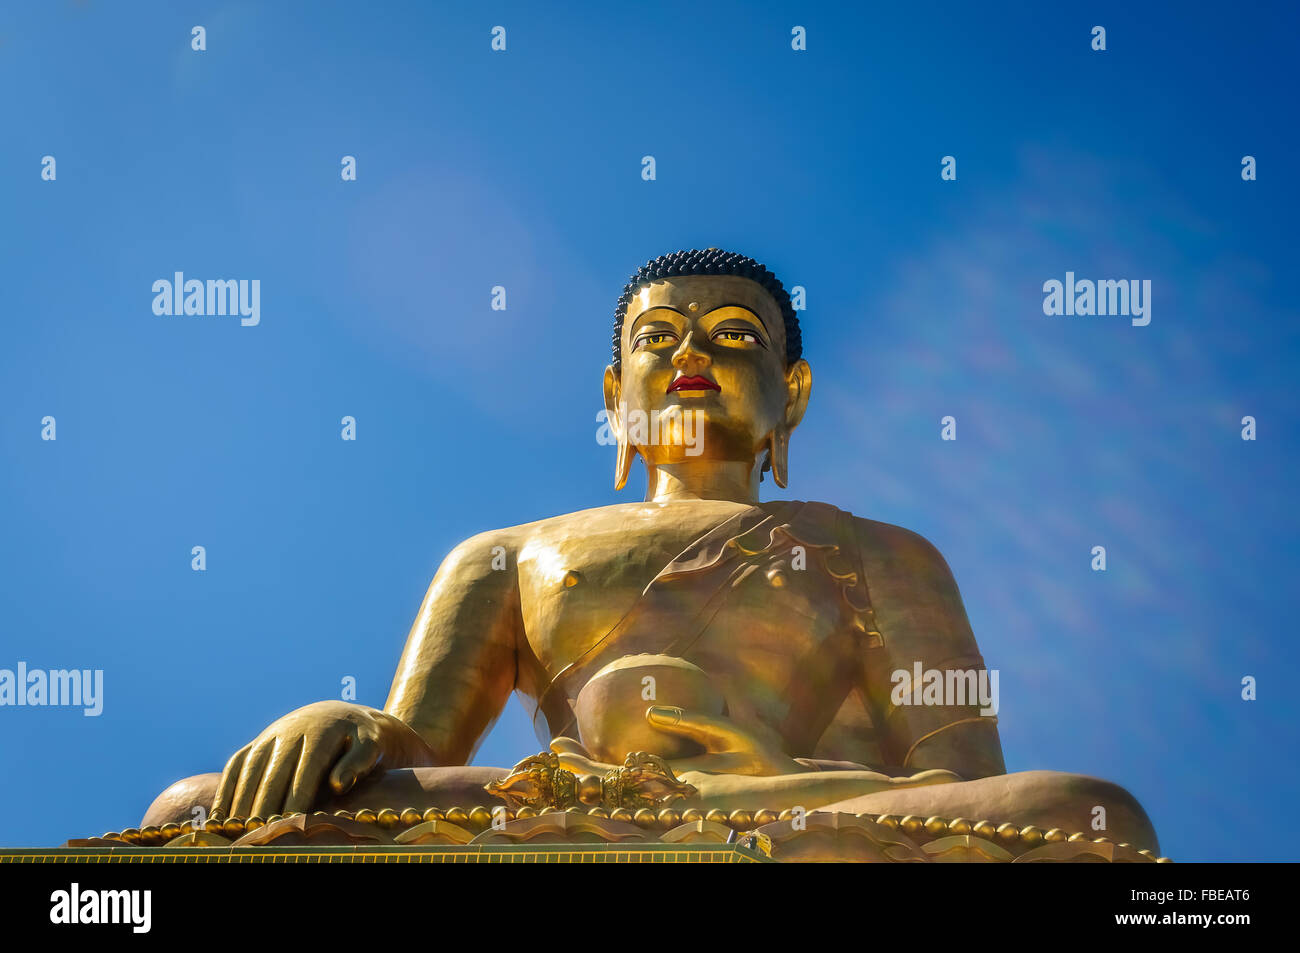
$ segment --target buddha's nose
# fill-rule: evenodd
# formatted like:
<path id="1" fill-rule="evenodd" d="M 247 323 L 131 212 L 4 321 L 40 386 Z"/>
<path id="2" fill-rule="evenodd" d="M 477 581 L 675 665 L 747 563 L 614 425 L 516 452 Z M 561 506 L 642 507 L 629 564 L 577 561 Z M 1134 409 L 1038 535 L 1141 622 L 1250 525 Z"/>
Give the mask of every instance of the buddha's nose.
<path id="1" fill-rule="evenodd" d="M 694 331 L 689 331 L 673 355 L 672 362 L 674 367 L 682 371 L 684 375 L 690 376 L 711 365 L 711 359 L 707 353 L 697 347 L 694 336 Z"/>

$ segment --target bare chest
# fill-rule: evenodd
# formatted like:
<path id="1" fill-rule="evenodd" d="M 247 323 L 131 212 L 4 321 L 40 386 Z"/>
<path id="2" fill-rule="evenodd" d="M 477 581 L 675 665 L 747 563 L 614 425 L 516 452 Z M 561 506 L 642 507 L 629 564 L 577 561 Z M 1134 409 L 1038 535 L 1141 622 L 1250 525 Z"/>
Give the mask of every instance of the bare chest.
<path id="1" fill-rule="evenodd" d="M 557 676 L 586 664 L 586 672 L 620 655 L 646 651 L 682 656 L 703 668 L 721 687 L 734 716 L 779 726 L 793 716 L 795 706 L 820 706 L 818 698 L 804 698 L 806 686 L 826 687 L 826 671 L 845 648 L 836 644 L 844 629 L 842 589 L 813 552 L 794 564 L 786 552 L 742 554 L 717 571 L 674 582 L 667 592 L 656 593 L 656 607 L 629 638 L 620 629 L 630 615 L 644 611 L 647 585 L 684 549 L 720 523 L 727 513 L 705 508 L 702 512 L 632 513 L 555 526 L 555 532 L 534 536 L 518 553 L 520 606 L 534 671 L 519 687 L 536 698 Z M 565 686 L 570 697 L 581 684 Z"/>

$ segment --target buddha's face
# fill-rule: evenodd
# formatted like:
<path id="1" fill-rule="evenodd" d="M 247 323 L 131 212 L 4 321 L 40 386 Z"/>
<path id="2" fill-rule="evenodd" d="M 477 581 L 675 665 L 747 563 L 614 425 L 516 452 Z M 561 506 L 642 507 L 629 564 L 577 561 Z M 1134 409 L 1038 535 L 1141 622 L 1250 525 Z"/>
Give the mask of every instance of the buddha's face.
<path id="1" fill-rule="evenodd" d="M 786 367 L 785 325 L 778 304 L 761 285 L 744 277 L 719 275 L 664 278 L 644 287 L 628 305 L 622 328 L 621 376 L 607 369 L 605 392 L 607 409 L 625 424 L 639 414 L 666 422 L 658 431 L 658 442 L 646 439 L 647 431 L 629 427 L 630 441 L 648 462 L 661 465 L 690 459 L 754 461 L 776 428 L 794 429 L 806 404 L 811 377 L 804 361 Z M 685 421 L 686 441 L 673 428 L 674 421 Z"/>

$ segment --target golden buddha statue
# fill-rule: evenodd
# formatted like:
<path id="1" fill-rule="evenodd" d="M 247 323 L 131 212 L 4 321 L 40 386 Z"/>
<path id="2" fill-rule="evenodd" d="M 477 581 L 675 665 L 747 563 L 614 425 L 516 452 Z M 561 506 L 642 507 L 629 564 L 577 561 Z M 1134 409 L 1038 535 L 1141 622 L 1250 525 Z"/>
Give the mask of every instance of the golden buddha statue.
<path id="1" fill-rule="evenodd" d="M 914 672 L 987 673 L 949 567 L 934 546 L 913 532 L 817 503 L 759 501 L 762 475 L 787 486 L 790 438 L 809 405 L 812 379 L 789 296 L 768 269 L 741 255 L 711 249 L 670 254 L 641 267 L 619 298 L 603 397 L 616 443 L 615 486 L 621 490 L 638 455 L 649 473 L 645 501 L 596 508 L 473 536 L 456 547 L 438 570 L 412 627 L 384 710 L 338 701 L 317 702 L 282 716 L 232 756 L 222 772 L 179 781 L 157 798 L 141 825 L 183 824 L 197 804 L 219 820 L 365 806 L 421 810 L 489 802 L 485 789 L 509 800 L 509 769 L 467 765 L 513 691 L 530 711 L 544 753 L 516 767 L 519 778 L 570 772 L 582 795 L 593 779 L 617 777 L 623 754 L 644 752 L 634 771 L 657 782 L 678 811 L 825 811 L 845 814 L 994 819 L 1002 824 L 1095 833 L 1097 808 L 1104 808 L 1106 838 L 1158 852 L 1157 837 L 1142 807 L 1124 789 L 1102 780 L 1050 771 L 1006 774 L 995 716 L 972 698 L 911 705 Z"/>

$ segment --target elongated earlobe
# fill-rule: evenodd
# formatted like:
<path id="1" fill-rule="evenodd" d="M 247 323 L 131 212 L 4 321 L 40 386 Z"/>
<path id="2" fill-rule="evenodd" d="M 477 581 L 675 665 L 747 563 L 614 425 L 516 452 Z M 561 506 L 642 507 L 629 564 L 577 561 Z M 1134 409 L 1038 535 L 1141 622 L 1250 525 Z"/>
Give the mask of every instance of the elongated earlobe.
<path id="1" fill-rule="evenodd" d="M 614 487 L 616 491 L 622 490 L 626 484 L 635 455 L 635 451 L 628 443 L 625 430 L 621 428 L 618 437 Z"/>
<path id="2" fill-rule="evenodd" d="M 783 422 L 773 430 L 768 439 L 768 465 L 772 472 L 774 480 L 779 487 L 786 488 L 788 484 L 788 462 L 790 434 L 803 418 L 810 397 L 812 378 L 810 367 L 806 361 L 798 360 L 788 368 L 786 373 L 787 403 Z"/>
<path id="3" fill-rule="evenodd" d="M 788 465 L 789 431 L 783 426 L 779 426 L 772 431 L 769 437 L 769 453 L 768 460 L 775 483 L 782 488 L 786 488 L 788 484 Z"/>
<path id="4" fill-rule="evenodd" d="M 628 443 L 626 422 L 620 415 L 620 411 L 626 414 L 626 408 L 621 405 L 621 388 L 619 378 L 613 367 L 609 366 L 605 369 L 604 382 L 604 396 L 606 412 L 606 423 L 617 439 L 617 450 L 615 468 L 615 491 L 622 490 L 627 481 L 635 454 L 635 449 Z"/>

